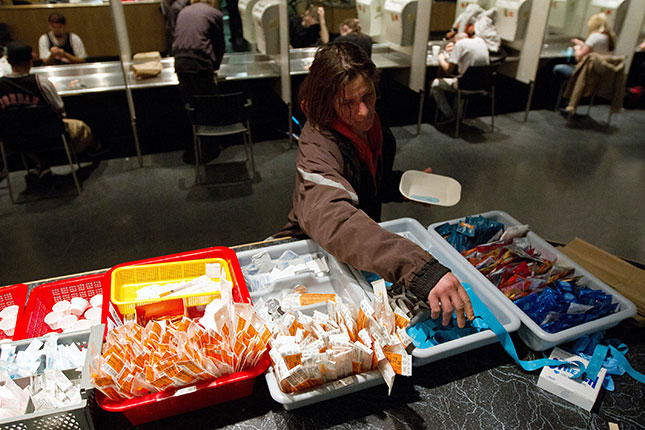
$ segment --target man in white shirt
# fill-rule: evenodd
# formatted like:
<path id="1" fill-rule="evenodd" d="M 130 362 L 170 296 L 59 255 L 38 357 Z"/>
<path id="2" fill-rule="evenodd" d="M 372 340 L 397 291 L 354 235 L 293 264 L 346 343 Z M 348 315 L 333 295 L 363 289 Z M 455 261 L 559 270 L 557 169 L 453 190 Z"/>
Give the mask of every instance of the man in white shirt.
<path id="1" fill-rule="evenodd" d="M 45 65 L 62 64 L 71 64 L 82 63 L 86 61 L 87 55 L 84 45 L 80 37 L 74 33 L 70 32 L 66 32 L 66 19 L 62 14 L 56 13 L 51 13 L 48 18 L 48 22 L 50 31 L 42 35 L 39 40 L 39 56 Z"/>
<path id="2" fill-rule="evenodd" d="M 456 33 L 454 46 L 452 43 L 446 45 L 445 51 L 449 53 L 449 58 L 444 52 L 440 53 L 438 57 L 440 72 L 442 72 L 448 77 L 438 77 L 432 82 L 431 89 L 431 93 L 437 104 L 437 105 L 443 116 L 442 123 L 448 123 L 456 120 L 454 109 L 448 101 L 446 92 L 455 92 L 457 88 L 457 78 L 464 75 L 470 66 L 489 65 L 489 53 L 488 48 L 484 40 L 478 37 L 468 38 L 467 33 Z M 456 66 L 458 69 L 458 74 L 454 75 Z"/>

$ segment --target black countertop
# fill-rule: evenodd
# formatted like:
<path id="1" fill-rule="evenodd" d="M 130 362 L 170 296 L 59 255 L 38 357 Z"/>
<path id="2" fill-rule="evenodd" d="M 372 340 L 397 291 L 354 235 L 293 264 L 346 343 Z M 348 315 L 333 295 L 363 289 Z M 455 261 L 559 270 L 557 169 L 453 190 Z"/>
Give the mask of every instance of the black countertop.
<path id="1" fill-rule="evenodd" d="M 609 429 L 609 422 L 618 423 L 621 430 L 645 428 L 645 387 L 627 375 L 614 377 L 615 391 L 610 393 L 603 388 L 592 411 L 588 412 L 536 386 L 539 372 L 526 372 L 513 362 L 498 343 L 420 367 L 413 368 L 413 377 L 397 376 L 391 396 L 387 396 L 387 387 L 382 385 L 317 404 L 290 411 L 285 410 L 271 398 L 263 376 L 257 378 L 252 396 L 146 424 L 136 427 L 142 429 L 179 429 L 184 428 L 205 429 L 209 428 L 294 429 L 336 428 L 341 429 L 376 428 L 486 429 Z M 630 347 L 627 357 L 636 370 L 645 371 L 645 330 L 628 320 L 607 332 L 607 337 L 618 337 Z M 108 413 L 98 409 L 94 415 L 97 429 L 131 428 L 122 415 Z M 541 358 L 522 345 L 518 337 L 513 335 L 520 358 Z"/>

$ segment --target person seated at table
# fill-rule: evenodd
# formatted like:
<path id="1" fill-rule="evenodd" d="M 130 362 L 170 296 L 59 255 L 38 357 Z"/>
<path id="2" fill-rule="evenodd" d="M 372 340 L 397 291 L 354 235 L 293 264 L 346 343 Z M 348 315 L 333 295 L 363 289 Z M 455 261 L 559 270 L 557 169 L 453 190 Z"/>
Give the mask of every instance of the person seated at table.
<path id="1" fill-rule="evenodd" d="M 604 13 L 598 13 L 590 17 L 587 26 L 588 30 L 587 37 L 584 41 L 576 38 L 572 38 L 574 57 L 577 64 L 579 62 L 591 52 L 606 55 L 612 55 L 615 47 L 616 37 L 610 26 Z M 575 66 L 571 64 L 556 64 L 553 69 L 553 76 L 559 87 L 570 78 L 573 73 Z M 560 103 L 566 105 L 567 100 L 563 98 Z"/>
<path id="2" fill-rule="evenodd" d="M 190 109 L 193 104 L 193 95 L 213 95 L 217 94 L 216 72 L 220 67 L 225 51 L 225 41 L 223 15 L 215 6 L 215 0 L 190 0 L 190 4 L 182 9 L 178 14 L 174 32 L 172 51 L 175 61 L 175 69 L 179 82 L 180 95 L 185 106 Z M 185 141 L 182 159 L 186 164 L 195 164 L 193 142 Z M 217 157 L 221 150 L 219 145 L 207 145 L 201 163 L 205 163 Z"/>
<path id="3" fill-rule="evenodd" d="M 319 47 L 307 76 L 299 89 L 300 103 L 307 119 L 299 139 L 293 205 L 287 223 L 275 237 L 309 237 L 338 259 L 359 269 L 377 273 L 387 281 L 406 287 L 419 298 L 429 302 L 433 319 L 442 316 L 444 326 L 450 321 L 454 310 L 460 328 L 465 324 L 464 313 L 469 319 L 473 319 L 473 311 L 466 291 L 454 275 L 431 255 L 413 242 L 379 226 L 382 202 L 405 200 L 398 188 L 402 172 L 393 170 L 396 144 L 393 134 L 381 121 L 375 109 L 379 76 L 377 69 L 364 50 L 354 43 L 334 42 Z"/>
<path id="4" fill-rule="evenodd" d="M 339 36 L 333 41 L 342 42 L 340 41 L 355 43 L 365 50 L 369 57 L 371 57 L 373 41 L 371 37 L 361 32 L 361 28 L 360 21 L 356 18 L 346 18 L 341 24 L 339 28 Z"/>
<path id="5" fill-rule="evenodd" d="M 76 34 L 72 32 L 66 32 L 66 19 L 64 15 L 57 13 L 51 13 L 48 18 L 49 31 L 41 36 L 39 40 L 39 55 L 44 65 L 65 64 L 73 64 L 86 62 L 87 57 L 87 53 L 80 37 Z"/>
<path id="6" fill-rule="evenodd" d="M 300 15 L 293 16 L 289 22 L 290 48 L 302 48 L 315 46 L 329 42 L 329 33 L 325 19 L 325 12 L 323 7 L 316 7 L 312 5 L 308 8 Z"/>
<path id="7" fill-rule="evenodd" d="M 85 151 L 90 156 L 98 156 L 101 146 L 93 138 L 90 127 L 81 120 L 65 118 L 64 104 L 54 85 L 46 78 L 30 73 L 33 63 L 32 47 L 20 42 L 9 42 L 7 52 L 8 60 L 12 68 L 12 73 L 0 79 L 0 110 L 9 108 L 13 106 L 48 105 L 55 112 L 61 116 L 67 132 L 71 149 L 74 153 L 79 154 Z M 44 179 L 52 175 L 49 162 L 43 155 L 31 153 L 29 157 L 37 166 L 39 178 Z M 33 124 L 35 128 L 39 124 Z"/>
<path id="8" fill-rule="evenodd" d="M 454 93 L 457 89 L 457 79 L 465 74 L 470 66 L 489 65 L 489 51 L 486 42 L 481 38 L 476 36 L 470 39 L 466 33 L 457 33 L 452 42 L 446 45 L 445 50 L 438 55 L 439 69 L 438 77 L 434 79 L 431 85 L 431 93 L 443 117 L 439 120 L 439 124 L 444 124 L 452 122 L 456 120 L 455 108 L 448 102 L 447 93 Z"/>

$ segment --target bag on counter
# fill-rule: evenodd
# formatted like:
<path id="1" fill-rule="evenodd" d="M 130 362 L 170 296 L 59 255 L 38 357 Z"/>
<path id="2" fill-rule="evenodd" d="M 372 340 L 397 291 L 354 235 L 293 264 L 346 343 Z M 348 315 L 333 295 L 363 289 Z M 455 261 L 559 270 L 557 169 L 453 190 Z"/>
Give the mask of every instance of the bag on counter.
<path id="1" fill-rule="evenodd" d="M 157 51 L 152 52 L 138 53 L 133 56 L 133 67 L 132 65 L 133 72 L 136 78 L 140 79 L 154 77 L 160 74 L 163 68 L 161 61 L 161 54 Z"/>

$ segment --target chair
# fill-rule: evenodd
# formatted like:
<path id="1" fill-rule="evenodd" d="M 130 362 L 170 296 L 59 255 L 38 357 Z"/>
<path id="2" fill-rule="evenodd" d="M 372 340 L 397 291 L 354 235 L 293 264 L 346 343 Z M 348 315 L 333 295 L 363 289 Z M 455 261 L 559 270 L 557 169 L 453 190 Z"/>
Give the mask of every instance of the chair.
<path id="1" fill-rule="evenodd" d="M 459 127 L 465 112 L 466 103 L 468 99 L 474 96 L 483 96 L 490 97 L 491 101 L 491 131 L 494 131 L 495 102 L 495 90 L 494 81 L 499 63 L 498 62 L 488 65 L 469 67 L 465 74 L 457 78 L 456 103 L 457 106 L 455 132 L 455 137 L 458 138 L 459 132 Z M 438 106 L 435 112 L 435 122 L 436 124 L 438 113 Z"/>
<path id="2" fill-rule="evenodd" d="M 26 168 L 24 154 L 28 152 L 43 152 L 58 149 L 61 142 L 66 154 L 78 195 L 81 195 L 81 186 L 76 173 L 64 123 L 59 116 L 47 105 L 38 105 L 36 106 L 13 106 L 0 110 L 0 148 L 10 196 L 12 203 L 16 203 L 13 192 L 7 155 L 13 153 L 21 155 Z"/>
<path id="3" fill-rule="evenodd" d="M 582 59 L 576 66 L 566 86 L 563 96 L 569 99 L 569 103 L 566 109 L 568 113 L 568 120 L 572 119 L 580 102 L 583 97 L 590 97 L 587 115 L 589 115 L 596 96 L 610 101 L 610 106 L 607 126 L 610 125 L 612 114 L 622 109 L 626 76 L 624 72 L 627 57 L 621 56 L 605 55 L 591 52 Z"/>
<path id="4" fill-rule="evenodd" d="M 251 100 L 245 100 L 243 92 L 213 95 L 201 95 L 193 96 L 191 105 L 189 109 L 189 115 L 193 128 L 195 159 L 195 166 L 196 184 L 202 184 L 200 168 L 202 149 L 202 137 L 221 137 L 242 134 L 246 157 L 244 161 L 245 165 L 250 161 L 251 166 L 250 181 L 254 182 L 256 173 L 250 128 L 249 111 Z"/>

